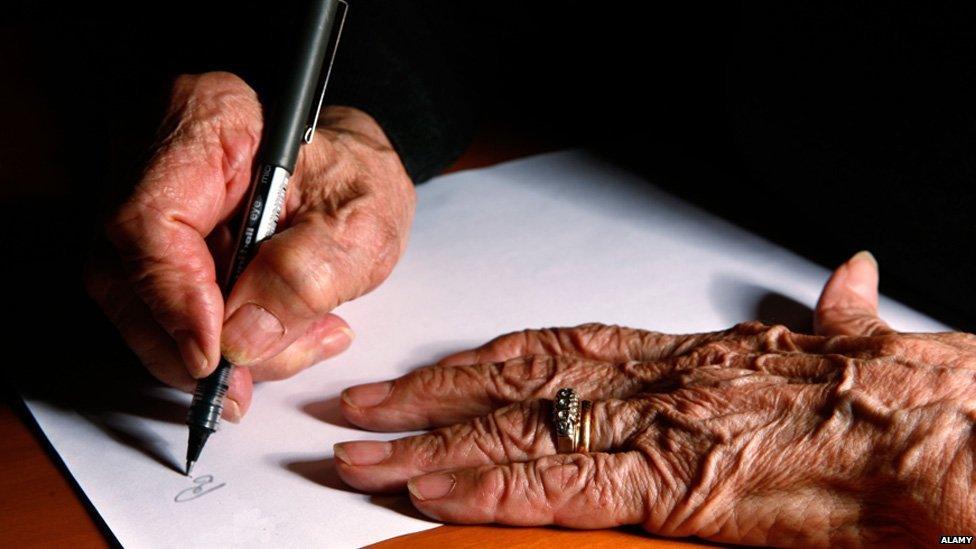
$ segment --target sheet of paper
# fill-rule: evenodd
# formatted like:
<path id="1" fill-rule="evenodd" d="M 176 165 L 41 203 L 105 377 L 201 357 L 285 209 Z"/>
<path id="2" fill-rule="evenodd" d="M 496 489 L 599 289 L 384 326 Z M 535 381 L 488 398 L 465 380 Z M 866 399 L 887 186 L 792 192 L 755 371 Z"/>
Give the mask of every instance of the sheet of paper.
<path id="1" fill-rule="evenodd" d="M 799 304 L 812 307 L 829 272 L 678 200 L 633 175 L 580 152 L 562 152 L 442 177 L 418 187 L 419 205 L 408 251 L 389 280 L 379 290 L 338 310 L 359 334 L 350 351 L 289 380 L 258 386 L 250 413 L 241 425 L 227 425 L 212 438 L 191 480 L 173 470 L 181 466 L 187 433 L 181 421 L 189 396 L 163 388 L 146 389 L 139 397 L 139 414 L 115 411 L 111 402 L 101 402 L 97 412 L 81 412 L 39 399 L 28 399 L 30 410 L 75 479 L 119 541 L 127 547 L 316 546 L 353 547 L 436 526 L 414 514 L 405 497 L 376 498 L 350 491 L 337 479 L 331 463 L 332 444 L 344 440 L 395 436 L 361 432 L 344 423 L 337 412 L 337 394 L 348 385 L 395 377 L 450 352 L 473 346 L 504 332 L 529 327 L 572 325 L 596 320 L 672 332 L 694 332 L 723 328 L 758 315 L 793 320 L 808 314 Z M 943 325 L 884 298 L 880 310 L 895 328 L 920 331 L 945 329 Z"/>

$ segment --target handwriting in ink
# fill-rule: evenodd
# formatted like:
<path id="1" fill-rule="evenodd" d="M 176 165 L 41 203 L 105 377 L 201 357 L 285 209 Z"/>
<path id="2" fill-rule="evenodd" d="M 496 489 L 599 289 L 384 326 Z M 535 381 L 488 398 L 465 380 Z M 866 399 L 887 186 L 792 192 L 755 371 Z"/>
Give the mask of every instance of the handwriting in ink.
<path id="1" fill-rule="evenodd" d="M 196 499 L 206 494 L 214 491 L 225 486 L 227 483 L 214 484 L 214 479 L 212 475 L 201 475 L 193 480 L 194 486 L 184 489 L 177 494 L 174 499 L 175 502 L 184 502 Z"/>

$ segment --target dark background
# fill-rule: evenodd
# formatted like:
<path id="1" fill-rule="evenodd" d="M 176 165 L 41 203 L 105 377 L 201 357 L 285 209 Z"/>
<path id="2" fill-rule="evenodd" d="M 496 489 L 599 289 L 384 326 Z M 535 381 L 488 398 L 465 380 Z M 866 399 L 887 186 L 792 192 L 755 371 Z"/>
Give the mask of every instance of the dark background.
<path id="1" fill-rule="evenodd" d="M 351 0 L 350 20 L 336 64 L 331 101 L 361 107 L 381 121 L 418 184 L 448 166 L 477 134 L 485 132 L 558 146 L 587 146 L 643 172 L 676 192 L 831 269 L 860 248 L 873 251 L 882 265 L 882 290 L 961 329 L 972 330 L 976 316 L 970 213 L 974 210 L 976 17 L 970 3 L 917 4 L 828 2 L 668 3 L 499 2 L 481 3 Z M 293 25 L 295 3 L 180 1 L 162 4 L 59 6 L 9 2 L 0 22 L 0 196 L 8 230 L 2 241 L 6 298 L 16 348 L 70 354 L 112 333 L 80 291 L 80 264 L 101 211 L 135 182 L 162 113 L 175 74 L 220 69 L 239 73 L 267 100 Z"/>

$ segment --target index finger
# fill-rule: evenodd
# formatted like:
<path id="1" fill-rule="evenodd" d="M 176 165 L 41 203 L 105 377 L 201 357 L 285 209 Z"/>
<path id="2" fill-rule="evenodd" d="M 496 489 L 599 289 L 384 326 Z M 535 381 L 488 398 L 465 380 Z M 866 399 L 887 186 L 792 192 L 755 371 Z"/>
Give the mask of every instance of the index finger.
<path id="1" fill-rule="evenodd" d="M 464 524 L 493 523 L 523 526 L 559 525 L 574 528 L 606 528 L 652 520 L 667 512 L 674 503 L 664 486 L 671 480 L 649 464 L 649 459 L 638 451 L 620 453 L 564 454 L 543 457 L 533 461 L 500 465 L 491 465 L 423 475 L 410 480 L 408 486 L 413 503 L 421 512 L 435 519 Z"/>
<path id="2" fill-rule="evenodd" d="M 114 245 L 137 294 L 149 308 L 153 317 L 177 343 L 190 373 L 199 378 L 215 368 L 219 354 L 219 337 L 223 311 L 223 300 L 216 278 L 216 268 L 204 237 L 220 222 L 230 215 L 247 187 L 251 158 L 257 145 L 261 125 L 260 108 L 255 95 L 243 82 L 231 75 L 207 75 L 180 79 L 174 92 L 174 104 L 183 105 L 170 114 L 175 129 L 157 152 L 135 190 L 105 225 L 106 234 Z"/>

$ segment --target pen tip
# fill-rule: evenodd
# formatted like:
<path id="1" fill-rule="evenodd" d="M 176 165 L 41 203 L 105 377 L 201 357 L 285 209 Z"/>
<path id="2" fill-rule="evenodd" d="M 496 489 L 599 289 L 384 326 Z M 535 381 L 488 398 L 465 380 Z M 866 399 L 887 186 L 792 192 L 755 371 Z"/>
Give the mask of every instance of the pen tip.
<path id="1" fill-rule="evenodd" d="M 195 463 L 194 461 L 187 461 L 186 465 L 185 474 L 187 476 L 189 476 L 192 470 L 192 468 Z"/>

